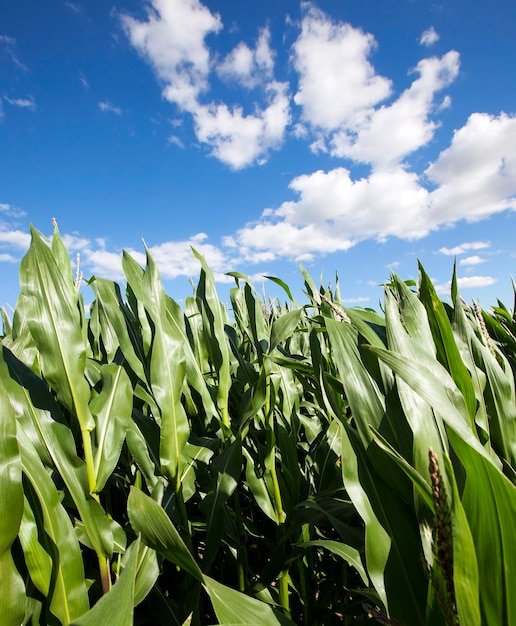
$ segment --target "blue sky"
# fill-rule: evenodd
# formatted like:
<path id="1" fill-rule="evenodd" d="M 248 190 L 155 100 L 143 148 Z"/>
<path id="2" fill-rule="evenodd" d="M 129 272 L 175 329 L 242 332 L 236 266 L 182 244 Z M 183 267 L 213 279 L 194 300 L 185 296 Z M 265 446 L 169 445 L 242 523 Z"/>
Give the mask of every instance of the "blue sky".
<path id="1" fill-rule="evenodd" d="M 115 4 L 105 0 L 22 0 L 0 4 L 0 306 L 16 304 L 19 262 L 29 244 L 29 223 L 50 236 L 54 216 L 73 260 L 80 252 L 82 273 L 123 280 L 120 261 L 123 248 L 144 263 L 142 238 L 158 261 L 167 292 L 179 302 L 192 291 L 188 280 L 199 275 L 191 245 L 204 255 L 216 274 L 223 300 L 231 281 L 224 273 L 238 270 L 260 283 L 260 274 L 279 276 L 301 294 L 300 260 L 315 279 L 333 283 L 338 272 L 342 297 L 348 305 L 377 307 L 382 295 L 379 285 L 394 271 L 406 279 L 416 278 L 419 258 L 445 298 L 456 257 L 462 297 L 489 306 L 499 298 L 512 307 L 511 277 L 516 266 L 516 84 L 515 3 L 511 0 L 428 2 L 421 0 L 348 0 L 231 2 L 227 0 L 121 0 Z"/>

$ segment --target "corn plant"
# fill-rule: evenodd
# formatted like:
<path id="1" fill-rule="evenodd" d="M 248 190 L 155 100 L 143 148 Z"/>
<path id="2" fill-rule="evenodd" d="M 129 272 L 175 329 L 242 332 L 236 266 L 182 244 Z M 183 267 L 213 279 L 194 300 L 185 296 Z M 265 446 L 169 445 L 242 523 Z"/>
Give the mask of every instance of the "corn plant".
<path id="1" fill-rule="evenodd" d="M 339 288 L 318 288 L 303 267 L 306 303 L 300 307 L 281 278 L 269 277 L 284 292 L 284 301 L 260 295 L 247 276 L 236 272 L 228 306 L 219 301 L 213 274 L 202 256 L 193 251 L 201 266 L 199 280 L 183 308 L 166 294 L 149 250 L 145 269 L 124 252 L 124 286 L 94 275 L 86 282 L 94 295 L 88 315 L 56 224 L 51 241 L 32 228 L 32 243 L 20 266 L 20 295 L 12 320 L 4 310 L 0 360 L 0 487 L 4 502 L 0 512 L 1 624 L 61 625 L 208 624 L 318 625 L 345 624 L 516 624 L 515 576 L 516 555 L 511 533 L 516 515 L 515 472 L 514 315 L 500 303 L 491 313 L 463 303 L 453 279 L 450 306 L 440 301 L 422 266 L 417 287 L 393 275 L 385 286 L 383 312 L 342 307 Z"/>

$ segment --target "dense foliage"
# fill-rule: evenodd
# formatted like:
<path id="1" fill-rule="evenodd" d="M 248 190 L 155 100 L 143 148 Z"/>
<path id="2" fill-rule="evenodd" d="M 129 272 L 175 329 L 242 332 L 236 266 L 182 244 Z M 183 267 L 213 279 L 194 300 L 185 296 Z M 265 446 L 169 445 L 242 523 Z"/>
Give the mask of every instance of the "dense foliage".
<path id="1" fill-rule="evenodd" d="M 513 538 L 516 515 L 516 406 L 514 386 L 516 317 L 501 303 L 490 313 L 462 302 L 453 279 L 450 305 L 441 302 L 422 267 L 416 291 L 394 274 L 386 285 L 382 313 L 342 307 L 338 289 L 318 289 L 304 270 L 307 304 L 298 306 L 285 283 L 274 277 L 286 301 L 261 299 L 246 276 L 235 273 L 229 312 L 218 299 L 211 270 L 197 253 L 202 268 L 197 286 L 182 308 L 165 294 L 155 262 L 148 252 L 145 270 L 124 253 L 125 293 L 113 282 L 95 276 L 88 281 L 95 296 L 88 315 L 56 226 L 51 242 L 36 231 L 20 269 L 20 297 L 11 320 L 4 311 L 0 358 L 0 623 L 6 626 L 29 625 L 232 624 L 329 626 L 333 624 L 468 625 L 516 624 L 516 543 Z"/>

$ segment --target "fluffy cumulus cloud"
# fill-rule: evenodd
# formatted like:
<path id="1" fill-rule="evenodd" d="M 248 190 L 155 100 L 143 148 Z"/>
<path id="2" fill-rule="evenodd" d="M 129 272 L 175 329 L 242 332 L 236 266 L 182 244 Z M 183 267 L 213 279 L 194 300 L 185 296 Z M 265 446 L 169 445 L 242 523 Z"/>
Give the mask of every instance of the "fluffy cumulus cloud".
<path id="1" fill-rule="evenodd" d="M 274 63 L 274 53 L 270 45 L 271 34 L 269 28 L 265 27 L 260 31 L 257 43 L 254 49 L 249 48 L 245 42 L 240 42 L 223 60 L 217 67 L 217 73 L 224 79 L 236 81 L 248 88 L 253 88 L 261 85 L 266 81 L 271 79 L 273 75 Z"/>
<path id="2" fill-rule="evenodd" d="M 266 211 L 258 224 L 251 224 L 240 230 L 235 237 L 243 253 L 252 259 L 255 250 L 268 250 L 276 252 L 280 256 L 296 256 L 345 250 L 368 238 L 384 239 L 392 235 L 414 240 L 429 233 L 427 214 L 429 210 L 430 195 L 418 182 L 416 174 L 408 172 L 401 168 L 374 171 L 369 177 L 356 180 L 352 179 L 349 170 L 341 167 L 328 172 L 320 171 L 294 179 L 290 186 L 299 196 L 299 200 L 285 202 L 275 211 Z"/>
<path id="3" fill-rule="evenodd" d="M 208 81 L 210 53 L 205 41 L 207 35 L 221 30 L 223 24 L 218 14 L 212 14 L 209 9 L 198 0 L 151 0 L 146 21 L 139 21 L 129 15 L 122 15 L 122 24 L 132 44 L 151 65 L 164 85 L 163 95 L 168 100 L 175 103 L 181 108 L 188 111 L 195 107 L 199 94 L 208 88 Z"/>
<path id="4" fill-rule="evenodd" d="M 289 121 L 289 101 L 285 91 L 284 84 L 273 82 L 264 89 L 269 102 L 268 106 L 252 114 L 245 114 L 241 106 L 230 107 L 225 104 L 198 105 L 193 113 L 196 133 L 199 140 L 211 146 L 211 154 L 235 169 L 240 169 L 254 162 L 264 160 L 268 151 L 272 148 L 279 148 L 283 140 L 285 128 Z"/>
<path id="5" fill-rule="evenodd" d="M 222 274 L 229 270 L 230 263 L 228 258 L 223 251 L 207 241 L 207 234 L 199 233 L 186 240 L 182 241 L 168 241 L 155 245 L 147 246 L 158 266 L 163 279 L 173 279 L 181 276 L 189 278 L 198 276 L 200 264 L 192 252 L 192 247 L 203 255 L 215 273 L 223 280 Z M 61 235 L 71 257 L 79 252 L 81 267 L 85 273 L 98 275 L 116 280 L 124 280 L 124 275 L 122 267 L 122 250 L 109 250 L 105 240 L 85 238 L 76 233 Z M 127 252 L 144 267 L 146 263 L 146 256 L 142 245 L 142 250 L 127 248 Z"/>
<path id="6" fill-rule="evenodd" d="M 293 47 L 294 66 L 299 75 L 298 90 L 294 97 L 295 103 L 302 108 L 303 119 L 310 125 L 327 131 L 351 124 L 367 110 L 388 97 L 391 92 L 391 81 L 377 74 L 368 59 L 376 44 L 374 37 L 346 23 L 335 23 L 323 12 L 311 4 L 304 3 L 304 14 L 301 26 L 301 33 Z"/>
<path id="7" fill-rule="evenodd" d="M 439 157 L 426 171 L 426 175 L 437 187 L 433 194 L 433 208 L 434 218 L 441 223 L 452 222 L 462 219 L 475 221 L 507 209 L 516 210 L 516 117 L 504 114 L 494 116 L 483 113 L 473 113 L 465 125 L 455 132 L 450 147 L 444 150 Z"/>
<path id="8" fill-rule="evenodd" d="M 290 107 L 286 84 L 273 80 L 274 54 L 270 47 L 270 32 L 266 27 L 260 31 L 256 47 L 252 50 L 243 41 L 215 67 L 210 58 L 210 51 L 205 40 L 210 33 L 218 33 L 222 28 L 221 16 L 212 14 L 207 7 L 196 0 L 153 0 L 145 22 L 126 15 L 121 18 L 125 30 L 132 44 L 151 65 L 163 85 L 163 97 L 192 116 L 197 139 L 211 148 L 211 154 L 235 170 L 266 160 L 268 152 L 282 144 L 286 127 L 290 121 Z M 252 113 L 246 113 L 242 105 L 206 101 L 202 98 L 209 89 L 209 79 L 211 71 L 217 71 L 222 78 L 236 81 L 247 88 L 262 87 L 265 99 L 264 106 L 255 105 Z"/>
<path id="9" fill-rule="evenodd" d="M 337 156 L 350 158 L 355 161 L 383 165 L 400 161 L 416 150 L 427 144 L 432 139 L 438 124 L 429 118 L 432 112 L 436 93 L 448 86 L 455 80 L 459 70 L 459 54 L 452 50 L 441 58 L 430 58 L 420 61 L 414 71 L 419 77 L 393 103 L 367 112 L 359 122 L 335 135 L 332 141 L 332 153 Z"/>
<path id="10" fill-rule="evenodd" d="M 431 46 L 435 44 L 440 39 L 439 35 L 436 31 L 433 26 L 431 26 L 423 32 L 421 36 L 419 41 L 421 45 L 427 46 Z"/>
<path id="11" fill-rule="evenodd" d="M 429 165 L 414 169 L 414 153 L 433 142 L 440 127 L 440 114 L 453 104 L 447 91 L 459 74 L 461 60 L 457 51 L 423 58 L 409 71 L 410 81 L 405 89 L 397 92 L 391 79 L 378 73 L 372 61 L 377 45 L 373 35 L 342 21 L 337 21 L 309 2 L 303 2 L 296 38 L 290 50 L 292 86 L 278 80 L 270 28 L 261 28 L 253 45 L 242 41 L 222 57 L 209 47 L 207 39 L 223 30 L 222 19 L 198 0 L 151 0 L 145 20 L 123 15 L 122 24 L 131 44 L 150 65 L 161 85 L 163 97 L 191 117 L 197 139 L 209 148 L 210 154 L 235 170 L 264 162 L 275 149 L 281 148 L 288 130 L 316 153 L 325 152 L 335 159 L 335 168 L 300 174 L 289 183 L 293 198 L 263 212 L 260 218 L 223 239 L 223 248 L 249 261 L 264 262 L 280 257 L 304 258 L 349 248 L 366 239 L 385 240 L 391 236 L 412 241 L 461 220 L 476 221 L 498 212 L 516 209 L 516 115 L 472 113 L 466 123 L 455 131 L 450 144 Z M 159 245 L 155 251 L 165 268 L 167 258 L 177 258 L 177 264 L 165 271 L 168 276 L 187 273 L 191 262 L 188 242 Z M 227 95 L 236 86 L 246 90 L 245 102 L 225 102 L 210 96 L 212 81 L 216 77 L 228 83 Z M 225 253 L 201 241 L 214 267 L 224 266 Z M 449 250 L 441 249 L 442 254 L 459 254 L 484 248 L 484 242 L 470 242 Z M 421 35 L 419 43 L 428 48 L 440 39 L 432 26 Z M 484 259 L 472 253 L 462 264 L 472 268 Z M 95 263 L 111 259 L 98 247 Z M 354 174 L 357 163 L 362 165 L 360 177 Z M 468 276 L 469 284 L 484 277 Z"/>

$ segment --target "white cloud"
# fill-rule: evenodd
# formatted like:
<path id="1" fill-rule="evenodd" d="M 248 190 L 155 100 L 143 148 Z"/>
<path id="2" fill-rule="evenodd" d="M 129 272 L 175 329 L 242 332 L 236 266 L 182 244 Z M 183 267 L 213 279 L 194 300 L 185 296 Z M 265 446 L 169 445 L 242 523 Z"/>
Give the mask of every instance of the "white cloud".
<path id="1" fill-rule="evenodd" d="M 239 43 L 224 59 L 217 67 L 218 74 L 223 78 L 237 81 L 248 88 L 252 88 L 262 85 L 273 76 L 274 62 L 274 54 L 270 47 L 270 30 L 266 27 L 260 31 L 256 47 L 254 50 L 250 49 L 245 42 Z"/>
<path id="2" fill-rule="evenodd" d="M 70 9 L 77 14 L 81 15 L 84 14 L 84 10 L 83 6 L 75 2 L 72 2 L 68 0 L 65 2 L 65 6 L 66 6 Z"/>
<path id="3" fill-rule="evenodd" d="M 345 304 L 358 304 L 365 303 L 370 301 L 370 297 L 355 297 L 353 298 L 346 298 L 342 299 L 342 303 Z"/>
<path id="4" fill-rule="evenodd" d="M 174 135 L 170 135 L 168 138 L 168 142 L 171 144 L 175 145 L 180 148 L 184 150 L 185 146 L 183 142 L 178 136 Z"/>
<path id="5" fill-rule="evenodd" d="M 457 285 L 459 290 L 488 287 L 496 283 L 497 279 L 490 276 L 470 276 L 468 277 L 462 277 L 457 279 Z M 451 287 L 451 280 L 446 283 L 445 284 L 435 284 L 436 290 L 440 295 L 444 293 L 449 294 Z"/>
<path id="6" fill-rule="evenodd" d="M 121 116 L 123 112 L 121 108 L 107 101 L 102 101 L 98 103 L 98 105 L 101 111 L 108 113 L 113 113 L 119 116 Z"/>
<path id="7" fill-rule="evenodd" d="M 268 151 L 279 147 L 283 141 L 285 129 L 290 119 L 289 102 L 284 84 L 273 82 L 267 86 L 265 92 L 269 99 L 269 105 L 263 109 L 256 109 L 254 114 L 245 115 L 241 106 L 231 108 L 224 104 L 198 105 L 193 113 L 195 123 L 196 135 L 200 141 L 212 147 L 211 154 L 234 169 L 239 169 L 264 160 Z"/>
<path id="8" fill-rule="evenodd" d="M 209 51 L 205 43 L 206 35 L 221 31 L 222 23 L 218 14 L 213 15 L 208 8 L 196 0 L 152 0 L 152 5 L 148 8 L 148 21 L 140 22 L 127 15 L 121 17 L 123 26 L 132 44 L 151 65 L 159 78 L 165 85 L 163 94 L 166 99 L 177 104 L 181 108 L 188 111 L 195 107 L 199 94 L 207 89 L 207 79 L 209 71 Z"/>
<path id="9" fill-rule="evenodd" d="M 472 255 L 474 256 L 467 257 L 459 261 L 459 265 L 464 266 L 475 266 L 483 263 L 487 260 L 477 255 Z"/>
<path id="10" fill-rule="evenodd" d="M 372 107 L 389 96 L 391 92 L 391 81 L 377 74 L 368 59 L 376 44 L 373 36 L 342 22 L 335 24 L 320 10 L 310 3 L 303 3 L 303 16 L 300 35 L 293 47 L 293 56 L 294 66 L 299 74 L 299 85 L 294 100 L 302 109 L 304 119 L 314 127 L 331 130 L 353 122 L 355 117 L 360 115 L 363 110 Z"/>
<path id="11" fill-rule="evenodd" d="M 219 248 L 207 242 L 207 234 L 199 233 L 183 241 L 170 241 L 148 247 L 158 266 L 162 279 L 173 279 L 180 276 L 194 277 L 198 275 L 200 267 L 199 263 L 192 253 L 192 247 L 203 255 L 214 272 L 218 281 L 227 282 L 231 280 L 223 274 L 229 269 L 229 260 L 225 253 Z M 81 253 L 81 268 L 85 275 L 89 273 L 114 280 L 124 280 L 124 275 L 122 267 L 122 250 L 108 250 L 104 239 L 91 240 L 76 233 L 62 235 L 62 239 L 72 257 L 76 251 Z M 127 248 L 128 253 L 144 268 L 146 263 L 146 256 L 144 251 Z"/>
<path id="12" fill-rule="evenodd" d="M 5 203 L 0 203 L 0 213 L 7 217 L 14 218 L 18 218 L 22 217 L 26 215 L 25 211 L 24 211 L 18 207 Z"/>
<path id="13" fill-rule="evenodd" d="M 490 247 L 490 242 L 476 241 L 478 242 L 468 242 L 460 244 L 452 248 L 443 247 L 438 251 L 445 255 L 455 256 L 463 253 L 469 250 L 476 250 L 485 249 Z"/>
<path id="14" fill-rule="evenodd" d="M 81 71 L 79 74 L 79 79 L 85 91 L 88 91 L 90 86 L 89 83 L 89 82 L 86 77 Z"/>
<path id="15" fill-rule="evenodd" d="M 12 246 L 19 249 L 24 250 L 28 249 L 30 244 L 31 238 L 29 234 L 20 230 L 16 229 L 12 230 L 4 230 L 1 224 L 0 226 L 0 245 Z"/>
<path id="16" fill-rule="evenodd" d="M 255 50 L 251 50 L 245 43 L 241 43 L 219 64 L 218 71 L 223 77 L 232 78 L 249 87 L 262 86 L 266 103 L 262 109 L 256 103 L 253 113 L 246 114 L 241 106 L 217 102 L 203 103 L 200 96 L 209 90 L 210 52 L 205 41 L 206 35 L 217 32 L 223 27 L 220 18 L 197 0 L 153 0 L 147 21 L 140 22 L 126 15 L 122 16 L 122 23 L 132 44 L 151 65 L 163 85 L 163 97 L 192 116 L 197 139 L 211 148 L 211 154 L 235 170 L 265 161 L 269 150 L 278 148 L 283 141 L 285 129 L 290 120 L 289 101 L 286 84 L 273 79 L 273 53 L 269 46 L 270 34 L 267 28 L 261 30 Z"/>
<path id="17" fill-rule="evenodd" d="M 368 238 L 384 239 L 392 235 L 408 239 L 416 239 L 427 234 L 430 230 L 425 218 L 429 203 L 429 193 L 419 185 L 417 175 L 401 168 L 374 171 L 369 178 L 353 181 L 348 169 L 337 168 L 328 172 L 321 171 L 298 177 L 291 182 L 290 187 L 299 194 L 299 200 L 285 202 L 275 211 L 267 210 L 259 223 L 249 225 L 238 231 L 234 237 L 245 257 L 252 261 L 257 252 L 271 251 L 279 256 L 298 257 L 302 254 L 323 253 L 349 249 L 361 240 Z"/>
<path id="18" fill-rule="evenodd" d="M 12 255 L 7 253 L 0 253 L 0 262 L 17 263 L 19 262 L 19 259 L 18 259 Z"/>
<path id="19" fill-rule="evenodd" d="M 30 96 L 27 98 L 14 98 L 12 99 L 4 95 L 4 99 L 10 104 L 17 107 L 22 108 L 27 108 L 33 110 L 37 107 L 32 96 Z"/>
<path id="20" fill-rule="evenodd" d="M 439 223 L 454 222 L 460 219 L 475 221 L 507 209 L 516 210 L 516 116 L 510 116 L 503 113 L 497 117 L 482 113 L 472 113 L 465 126 L 455 132 L 451 144 L 426 171 L 428 178 L 438 187 L 433 193 L 433 210 L 434 220 Z"/>
<path id="21" fill-rule="evenodd" d="M 419 43 L 425 46 L 431 46 L 437 42 L 440 38 L 439 34 L 435 30 L 433 26 L 432 26 L 425 30 L 422 34 L 420 38 Z"/>
<path id="22" fill-rule="evenodd" d="M 459 54 L 453 50 L 441 58 L 427 58 L 419 62 L 414 71 L 420 75 L 412 84 L 394 103 L 370 111 L 356 124 L 335 135 L 332 141 L 332 153 L 337 156 L 350 158 L 355 161 L 380 165 L 399 162 L 416 150 L 427 144 L 433 137 L 438 124 L 428 118 L 434 107 L 434 98 L 436 93 L 451 84 L 458 74 L 459 66 Z"/>

